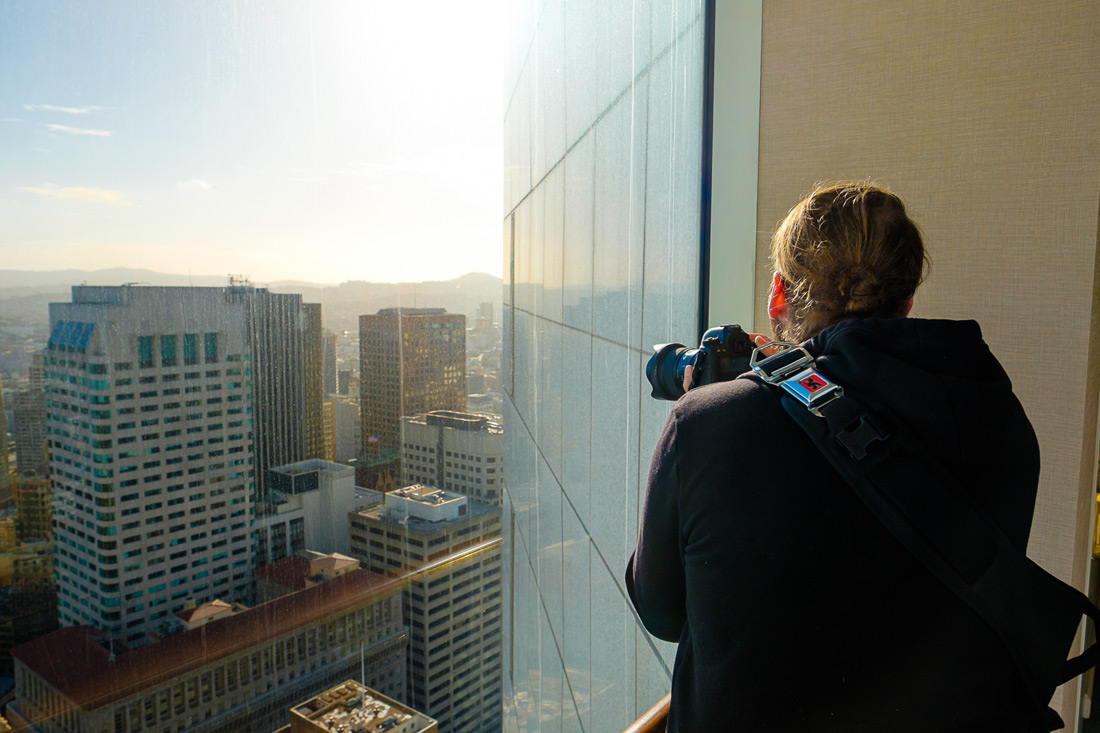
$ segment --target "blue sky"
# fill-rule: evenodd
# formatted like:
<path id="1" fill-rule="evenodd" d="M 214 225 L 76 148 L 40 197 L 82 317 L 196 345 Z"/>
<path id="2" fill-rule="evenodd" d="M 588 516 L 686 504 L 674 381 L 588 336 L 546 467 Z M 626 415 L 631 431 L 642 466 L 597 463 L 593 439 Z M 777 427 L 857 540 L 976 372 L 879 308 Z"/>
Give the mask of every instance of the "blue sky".
<path id="1" fill-rule="evenodd" d="M 71 2 L 0 0 L 0 251 L 0 269 L 95 269 L 124 266 L 200 274 L 246 273 L 256 282 L 296 279 L 334 283 L 349 279 L 380 281 L 443 279 L 471 271 L 500 272 L 503 0 L 464 2 L 305 2 L 193 1 Z"/>

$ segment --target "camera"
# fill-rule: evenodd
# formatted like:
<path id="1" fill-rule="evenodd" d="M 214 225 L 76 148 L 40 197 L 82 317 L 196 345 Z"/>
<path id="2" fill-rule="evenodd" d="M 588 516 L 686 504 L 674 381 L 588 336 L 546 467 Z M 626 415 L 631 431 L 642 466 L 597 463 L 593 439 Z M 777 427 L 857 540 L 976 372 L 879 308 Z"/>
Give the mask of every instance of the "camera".
<path id="1" fill-rule="evenodd" d="M 655 352 L 646 365 L 646 376 L 652 386 L 652 398 L 674 401 L 684 394 L 683 382 L 686 366 L 694 365 L 691 387 L 731 380 L 750 369 L 749 362 L 756 345 L 747 333 L 737 323 L 710 328 L 704 333 L 699 348 L 689 349 L 680 343 L 658 344 L 653 347 Z"/>

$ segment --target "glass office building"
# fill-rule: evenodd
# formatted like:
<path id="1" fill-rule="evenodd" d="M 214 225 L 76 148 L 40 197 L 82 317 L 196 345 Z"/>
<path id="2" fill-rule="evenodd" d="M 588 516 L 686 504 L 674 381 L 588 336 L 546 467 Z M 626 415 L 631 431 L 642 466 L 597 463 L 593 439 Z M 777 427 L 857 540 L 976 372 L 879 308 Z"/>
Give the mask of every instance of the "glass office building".
<path id="1" fill-rule="evenodd" d="M 634 540 L 650 454 L 669 406 L 651 398 L 642 370 L 654 343 L 697 340 L 701 326 L 736 322 L 766 332 L 770 236 L 777 223 L 819 180 L 871 180 L 897 191 L 920 226 L 934 263 L 911 315 L 927 318 L 974 318 L 1008 372 L 1039 437 L 1044 462 L 1029 549 L 1037 563 L 1079 588 L 1096 587 L 1092 549 L 1097 492 L 1097 406 L 1100 401 L 1100 299 L 1097 295 L 1100 103 L 1079 91 L 1099 82 L 1096 46 L 1086 29 L 1100 22 L 1096 5 L 1079 1 L 1056 7 L 978 2 L 962 6 L 785 0 L 730 2 L 530 0 L 512 21 L 505 77 L 505 179 L 503 229 L 505 396 L 506 690 L 506 729 L 527 731 L 622 730 L 669 690 L 674 646 L 651 639 L 640 626 L 625 593 L 622 574 Z M 1075 730 L 1087 730 L 1093 688 L 1088 680 L 1066 684 L 1051 702 Z"/>
<path id="2" fill-rule="evenodd" d="M 538 730 L 620 730 L 667 691 L 675 646 L 650 639 L 639 626 L 623 589 L 623 571 L 637 527 L 639 499 L 652 446 L 669 406 L 651 399 L 641 374 L 653 342 L 696 339 L 699 269 L 705 18 L 701 2 L 567 3 L 558 1 L 534 8 L 512 40 L 505 123 L 504 315 L 505 367 L 506 544 L 512 551 L 507 572 L 512 581 L 505 632 L 512 669 L 506 670 L 507 726 Z"/>

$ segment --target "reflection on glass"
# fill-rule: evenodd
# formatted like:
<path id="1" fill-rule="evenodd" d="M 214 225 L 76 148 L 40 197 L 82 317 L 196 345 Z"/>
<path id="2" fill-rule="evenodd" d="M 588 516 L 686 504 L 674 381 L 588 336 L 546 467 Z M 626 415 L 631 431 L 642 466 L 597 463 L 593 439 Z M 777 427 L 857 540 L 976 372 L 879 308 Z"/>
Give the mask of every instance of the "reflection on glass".
<path id="1" fill-rule="evenodd" d="M 516 297 L 505 317 L 516 325 L 505 351 L 515 366 L 515 382 L 504 407 L 506 476 L 505 523 L 514 522 L 512 572 L 505 578 L 514 613 L 506 629 L 511 652 L 505 671 L 505 723 L 508 730 L 622 730 L 661 697 L 669 683 L 668 650 L 649 645 L 626 599 L 621 575 L 636 531 L 639 493 L 654 439 L 669 407 L 652 404 L 640 372 L 652 344 L 694 332 L 697 300 L 703 70 L 701 2 L 576 3 L 548 0 L 540 12 L 515 23 L 517 34 L 506 70 L 506 167 L 511 173 L 504 211 L 515 219 L 512 265 Z M 565 145 L 558 144 L 564 108 Z"/>

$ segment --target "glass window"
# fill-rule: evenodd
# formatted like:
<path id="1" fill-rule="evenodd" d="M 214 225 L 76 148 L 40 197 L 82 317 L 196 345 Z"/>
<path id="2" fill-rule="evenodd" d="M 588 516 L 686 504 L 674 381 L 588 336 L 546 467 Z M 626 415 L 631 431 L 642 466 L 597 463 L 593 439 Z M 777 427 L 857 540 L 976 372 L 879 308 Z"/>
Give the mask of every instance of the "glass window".
<path id="1" fill-rule="evenodd" d="M 137 340 L 138 362 L 139 368 L 148 368 L 153 366 L 153 336 L 138 336 Z"/>
<path id="2" fill-rule="evenodd" d="M 218 333 L 206 333 L 204 336 L 204 353 L 205 363 L 216 363 L 218 360 Z"/>
<path id="3" fill-rule="evenodd" d="M 163 335 L 160 337 L 161 351 L 161 365 L 165 367 L 171 367 L 176 366 L 176 335 Z"/>

